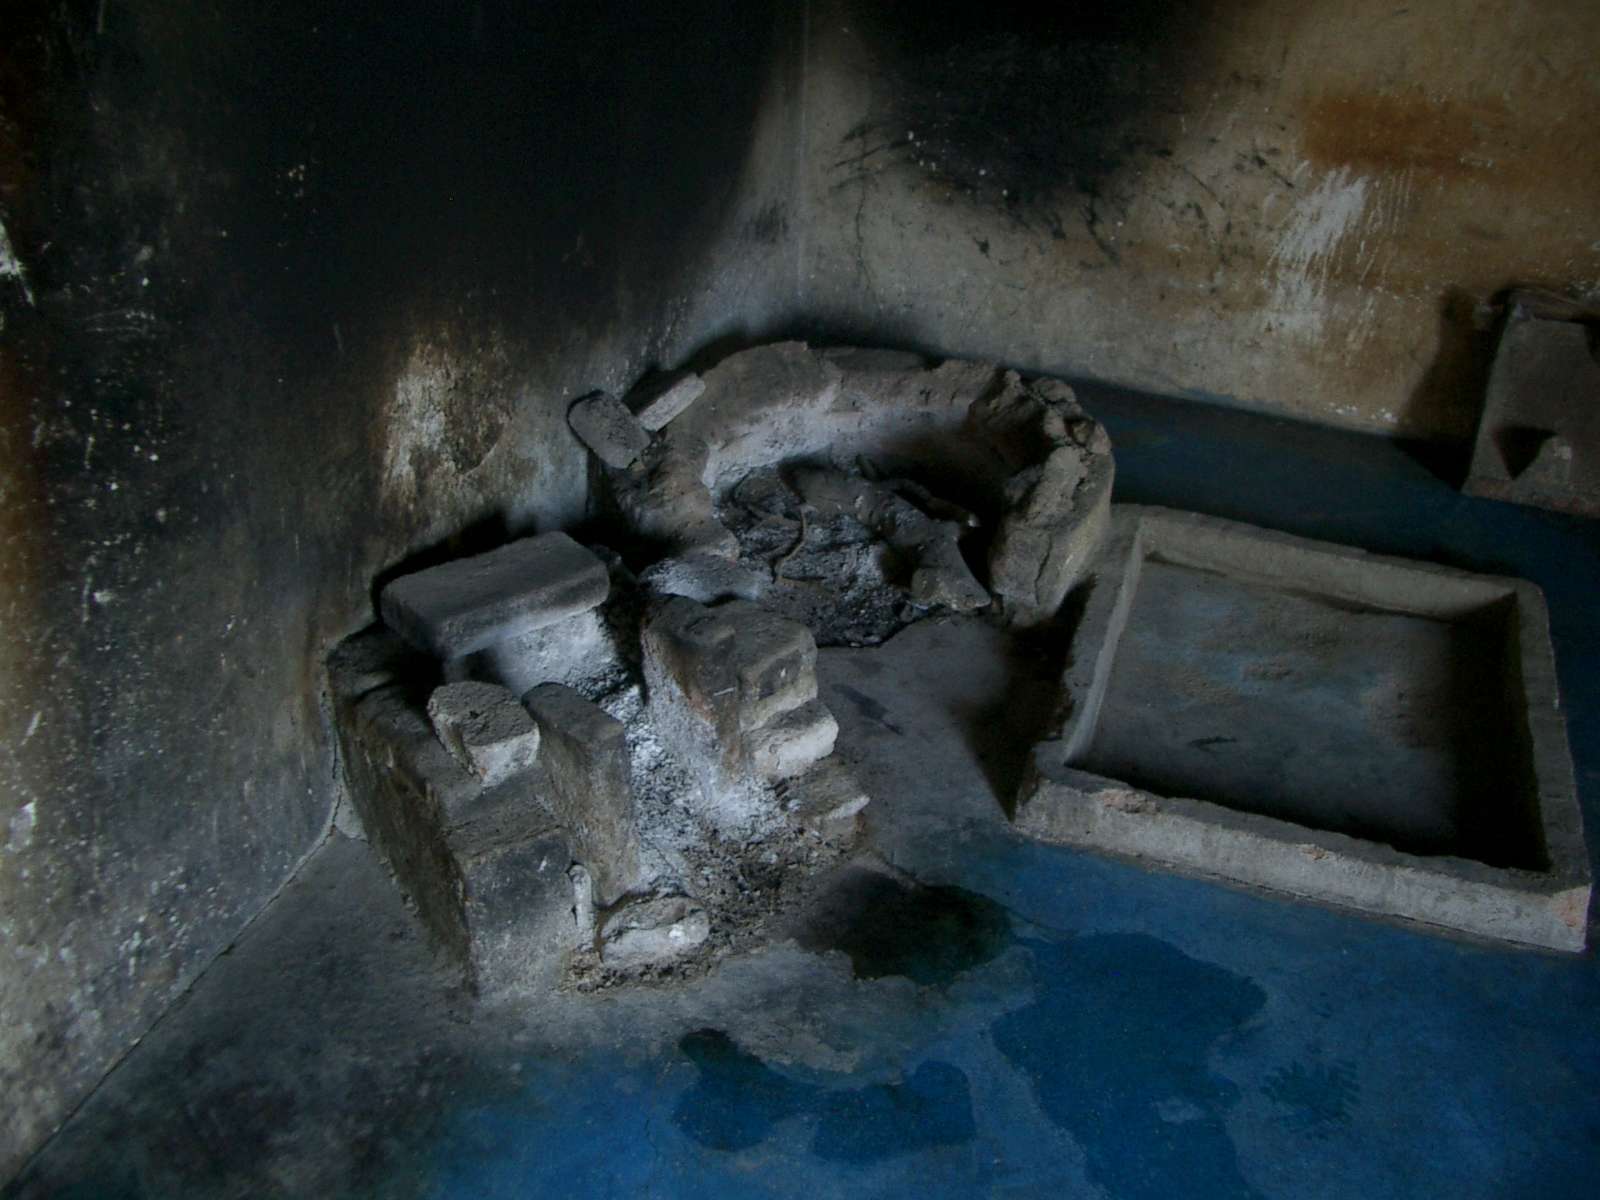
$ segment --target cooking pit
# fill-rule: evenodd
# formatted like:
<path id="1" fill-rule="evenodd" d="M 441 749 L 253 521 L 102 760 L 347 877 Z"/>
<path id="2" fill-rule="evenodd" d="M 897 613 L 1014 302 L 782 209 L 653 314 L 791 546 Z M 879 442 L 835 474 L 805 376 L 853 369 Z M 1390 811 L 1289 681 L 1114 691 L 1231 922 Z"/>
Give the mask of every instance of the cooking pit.
<path id="1" fill-rule="evenodd" d="M 705 374 L 650 380 L 626 401 L 596 392 L 571 405 L 570 428 L 593 456 L 606 519 L 588 546 L 555 529 L 388 579 L 379 593 L 380 624 L 343 643 L 330 660 L 330 683 L 353 816 L 388 861 L 433 940 L 459 962 L 470 985 L 484 994 L 526 990 L 567 979 L 585 987 L 699 971 L 726 953 L 758 944 L 773 916 L 794 907 L 813 879 L 853 849 L 870 796 L 833 752 L 839 724 L 817 692 L 817 647 L 876 645 L 931 613 L 984 614 L 1015 629 L 1051 622 L 1105 533 L 1113 473 L 1109 438 L 1064 384 L 976 363 L 782 343 L 737 353 Z"/>

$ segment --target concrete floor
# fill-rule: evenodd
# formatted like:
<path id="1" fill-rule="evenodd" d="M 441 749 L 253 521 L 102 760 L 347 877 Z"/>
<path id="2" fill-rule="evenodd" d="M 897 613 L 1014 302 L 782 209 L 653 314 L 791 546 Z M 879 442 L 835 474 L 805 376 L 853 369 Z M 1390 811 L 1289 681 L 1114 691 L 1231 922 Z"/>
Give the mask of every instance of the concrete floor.
<path id="1" fill-rule="evenodd" d="M 189 1195 L 564 1196 L 1446 1197 L 1589 1197 L 1600 1166 L 1600 971 L 1593 954 L 1577 957 L 1495 948 L 1129 866 L 1013 837 L 1001 813 L 1060 667 L 1058 647 L 1011 642 L 976 622 L 925 622 L 878 650 L 824 652 L 820 672 L 848 755 L 877 794 L 873 838 L 881 857 L 915 878 L 858 867 L 842 873 L 831 901 L 795 921 L 794 937 L 691 986 L 485 1011 L 455 993 L 419 941 L 392 887 L 361 844 L 336 838 L 119 1068 L 7 1195 L 100 1197 Z M 1083 389 L 1117 442 L 1119 499 L 1180 506 L 1316 537 L 1533 579 L 1547 592 L 1578 780 L 1592 830 L 1600 829 L 1600 525 L 1460 496 L 1397 445 L 1234 413 Z"/>

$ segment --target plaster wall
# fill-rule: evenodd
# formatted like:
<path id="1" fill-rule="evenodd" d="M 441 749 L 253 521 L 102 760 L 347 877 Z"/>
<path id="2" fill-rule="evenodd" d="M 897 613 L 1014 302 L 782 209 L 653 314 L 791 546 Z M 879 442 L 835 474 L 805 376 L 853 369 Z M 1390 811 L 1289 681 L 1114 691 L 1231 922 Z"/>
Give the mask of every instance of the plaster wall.
<path id="1" fill-rule="evenodd" d="M 1426 0 L 1399 6 L 1371 0 L 1029 5 L 948 0 L 927 5 L 820 0 L 811 7 L 807 54 L 806 305 L 823 330 L 1209 399 L 1335 424 L 1421 438 L 1465 439 L 1477 420 L 1493 296 L 1512 283 L 1529 282 L 1592 297 L 1600 293 L 1600 157 L 1600 11 L 1585 1 Z"/>

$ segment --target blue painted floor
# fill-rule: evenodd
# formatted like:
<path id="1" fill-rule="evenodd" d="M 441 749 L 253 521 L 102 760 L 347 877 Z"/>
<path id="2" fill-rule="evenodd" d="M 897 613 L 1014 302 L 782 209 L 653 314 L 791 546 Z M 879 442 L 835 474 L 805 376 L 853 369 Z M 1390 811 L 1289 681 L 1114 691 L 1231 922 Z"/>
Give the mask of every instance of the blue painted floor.
<path id="1" fill-rule="evenodd" d="M 1505 949 L 1182 878 L 1016 838 L 968 783 L 936 718 L 972 689 L 999 697 L 976 707 L 982 725 L 1004 729 L 1013 676 L 963 682 L 908 644 L 896 666 L 886 650 L 826 664 L 847 751 L 889 790 L 883 853 L 921 882 L 868 881 L 859 915 L 807 952 L 806 939 L 699 989 L 599 1002 L 593 1036 L 556 1036 L 529 1017 L 524 1037 L 490 1033 L 474 1049 L 440 1032 L 438 1057 L 454 1064 L 430 1074 L 415 1030 L 401 1023 L 376 1042 L 407 1060 L 395 1083 L 375 1064 L 367 1083 L 326 1084 L 354 1107 L 369 1093 L 406 1097 L 361 1126 L 372 1141 L 357 1164 L 281 1145 L 218 1100 L 214 1115 L 176 1124 L 166 1113 L 192 1106 L 180 1068 L 228 1051 L 226 986 L 191 1019 L 211 1034 L 173 1033 L 92 1105 L 36 1168 L 26 1195 L 293 1194 L 466 1197 L 970 1197 L 1576 1198 L 1600 1195 L 1600 969 L 1594 958 Z M 1546 589 L 1590 844 L 1600 843 L 1600 529 L 1593 523 L 1462 496 L 1397 445 L 1243 414 L 1082 389 L 1116 442 L 1119 499 L 1188 508 L 1328 540 L 1527 578 Z M 172 1168 L 174 1151 L 212 1136 L 221 1160 L 248 1144 L 255 1166 L 222 1161 Z M 289 1114 L 260 1118 L 308 1138 Z M 361 1004 L 331 1015 L 338 1038 Z M 317 1094 L 308 1083 L 290 1101 L 314 1108 Z M 382 1056 L 351 1032 L 352 1054 Z M 365 869 L 341 849 L 344 878 Z"/>

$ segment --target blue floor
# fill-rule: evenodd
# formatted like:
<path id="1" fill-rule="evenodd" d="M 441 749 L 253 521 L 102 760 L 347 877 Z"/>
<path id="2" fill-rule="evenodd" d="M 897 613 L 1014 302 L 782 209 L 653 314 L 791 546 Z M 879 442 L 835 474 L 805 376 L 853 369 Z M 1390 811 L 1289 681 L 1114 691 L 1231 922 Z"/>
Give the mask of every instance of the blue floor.
<path id="1" fill-rule="evenodd" d="M 1594 958 L 1505 949 L 1258 895 L 1019 839 L 995 820 L 909 830 L 897 861 L 929 864 L 925 886 L 881 894 L 824 970 L 749 1002 L 778 1010 L 807 1040 L 796 1052 L 750 1033 L 762 1020 L 688 993 L 659 998 L 665 1035 L 629 1037 L 627 1024 L 558 1052 L 536 1037 L 497 1048 L 493 1087 L 482 1068 L 444 1073 L 431 1093 L 411 1066 L 397 1090 L 429 1099 L 393 1103 L 359 1169 L 322 1175 L 225 1107 L 179 1131 L 155 1110 L 193 1108 L 175 1074 L 205 1059 L 175 1039 L 86 1112 L 22 1195 L 300 1194 L 459 1197 L 820 1197 L 1415 1198 L 1556 1200 L 1600 1195 L 1600 970 Z M 1238 413 L 1083 389 L 1116 442 L 1118 499 L 1186 508 L 1334 541 L 1534 580 L 1549 600 L 1571 743 L 1592 844 L 1600 844 L 1600 530 L 1595 523 L 1464 497 L 1397 445 Z M 170 1162 L 203 1125 L 220 1161 L 175 1174 Z M 272 1168 L 239 1166 L 234 1141 Z M 292 1123 L 282 1103 L 258 1121 Z M 905 733 L 889 722 L 885 745 Z"/>
<path id="2" fill-rule="evenodd" d="M 921 993 L 903 1019 L 926 1028 L 892 1072 L 816 1072 L 762 1061 L 713 1028 L 688 1033 L 667 1056 L 527 1065 L 528 1088 L 513 1102 L 459 1111 L 433 1147 L 434 1196 L 705 1196 L 1514 1197 L 1592 1197 L 1600 1192 L 1600 973 L 1594 960 L 1488 947 L 1018 841 L 999 832 L 969 838 L 958 858 L 970 915 L 953 932 L 967 956 L 921 970 Z M 1184 410 L 1138 397 L 1087 395 L 1116 442 L 1119 499 L 1189 508 L 1309 536 L 1534 580 L 1548 595 L 1581 793 L 1594 831 L 1600 764 L 1600 539 L 1595 524 L 1462 496 L 1394 444 L 1222 411 Z"/>

